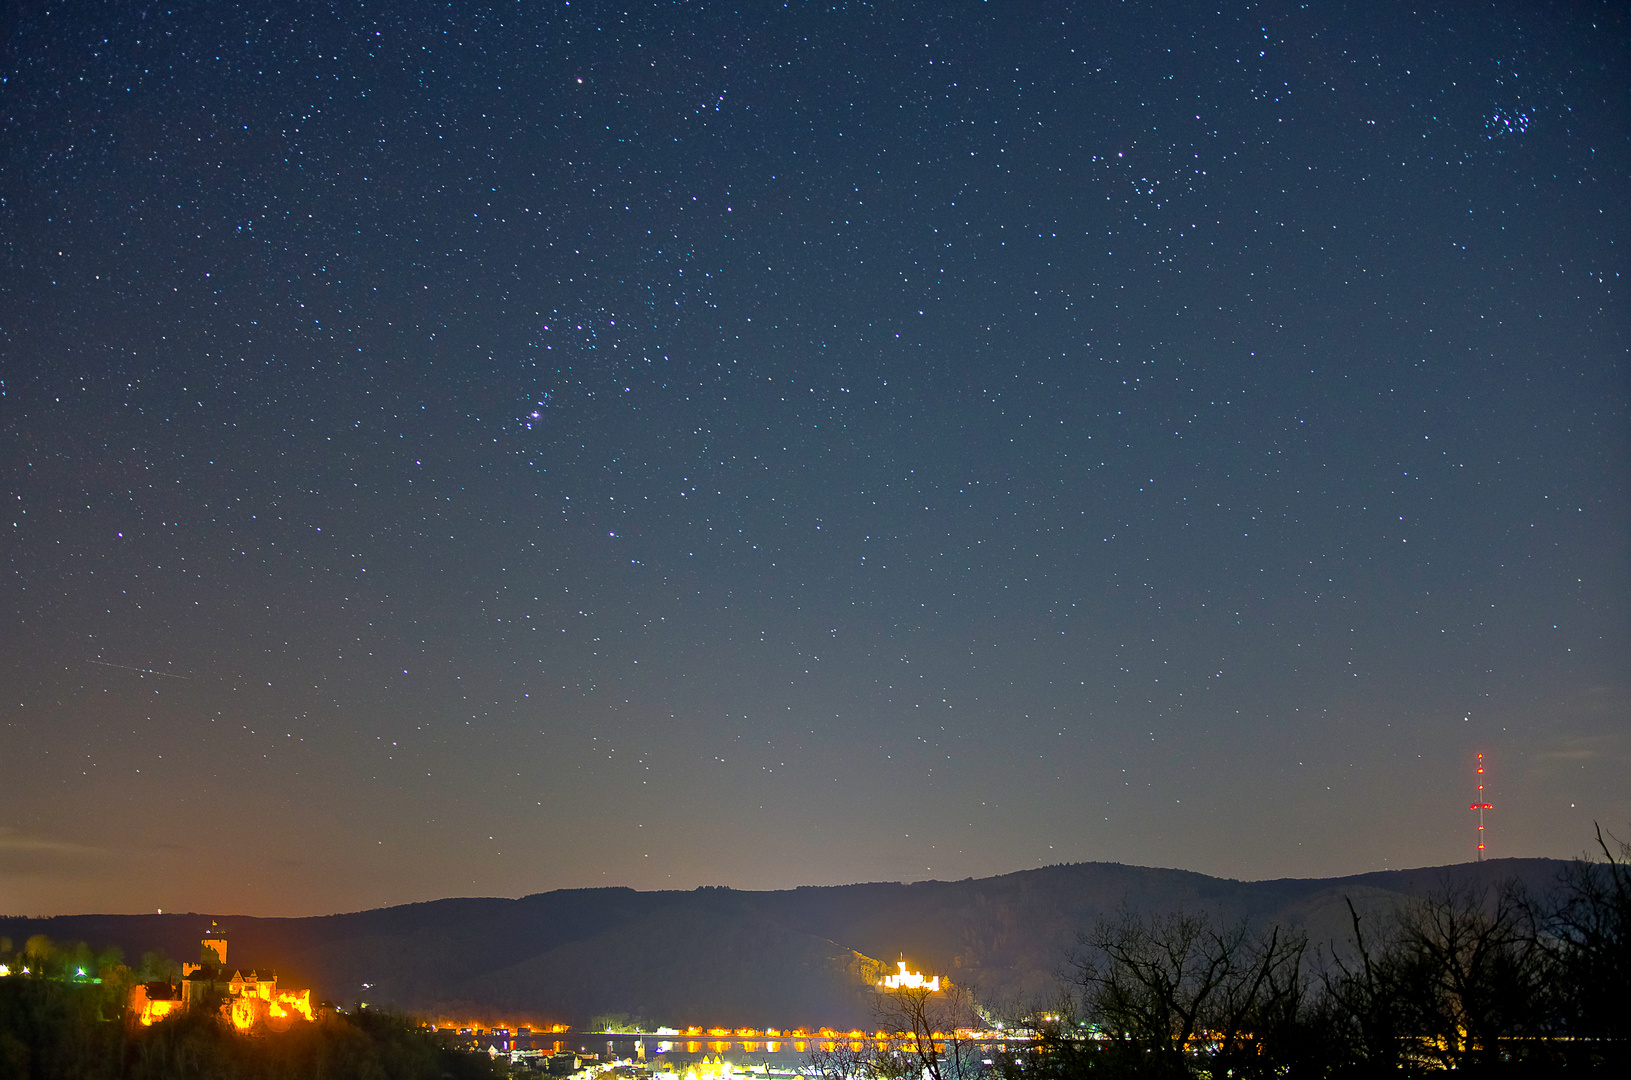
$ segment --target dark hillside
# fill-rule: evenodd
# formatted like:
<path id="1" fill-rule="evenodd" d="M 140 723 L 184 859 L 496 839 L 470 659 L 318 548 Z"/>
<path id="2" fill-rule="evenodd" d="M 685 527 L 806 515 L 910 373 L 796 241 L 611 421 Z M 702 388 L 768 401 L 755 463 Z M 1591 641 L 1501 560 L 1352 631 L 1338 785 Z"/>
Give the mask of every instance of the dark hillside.
<path id="1" fill-rule="evenodd" d="M 1244 882 L 1183 871 L 1104 864 L 1062 865 L 960 882 L 876 883 L 767 892 L 703 889 L 690 892 L 642 892 L 621 888 L 558 891 L 515 899 L 451 899 L 333 916 L 274 918 L 222 915 L 80 915 L 42 919 L 0 918 L 0 934 L 18 941 L 32 934 L 121 946 L 132 960 L 157 947 L 176 959 L 193 959 L 201 932 L 214 917 L 229 931 L 232 966 L 275 966 L 285 984 L 312 986 L 317 996 L 343 1003 L 359 1000 L 441 1015 L 508 1016 L 582 1024 L 595 1013 L 628 1013 L 656 1023 L 743 1026 L 849 1026 L 870 1021 L 862 971 L 870 958 L 888 965 L 903 956 L 925 971 L 947 974 L 997 1003 L 1045 997 L 1081 930 L 1123 906 L 1146 912 L 1204 909 L 1226 918 L 1272 919 L 1303 927 L 1315 942 L 1341 941 L 1348 929 L 1347 898 L 1363 912 L 1377 913 L 1454 881 L 1492 883 L 1515 876 L 1540 892 L 1550 887 L 1563 864 L 1554 860 L 1522 859 L 1321 879 Z"/>

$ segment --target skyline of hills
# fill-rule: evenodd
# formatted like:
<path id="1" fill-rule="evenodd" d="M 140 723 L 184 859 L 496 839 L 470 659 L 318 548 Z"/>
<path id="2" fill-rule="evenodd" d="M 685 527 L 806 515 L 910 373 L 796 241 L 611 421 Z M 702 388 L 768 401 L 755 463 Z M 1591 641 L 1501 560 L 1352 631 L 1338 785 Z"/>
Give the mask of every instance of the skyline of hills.
<path id="1" fill-rule="evenodd" d="M 1274 921 L 1305 930 L 1313 946 L 1342 942 L 1349 932 L 1348 900 L 1366 918 L 1380 917 L 1407 900 L 1452 885 L 1491 885 L 1514 878 L 1537 892 L 1551 887 L 1565 861 L 1532 857 L 1367 873 L 1336 878 L 1238 881 L 1188 871 L 1099 863 L 1063 864 L 980 879 L 818 886 L 767 892 L 715 888 L 645 892 L 619 887 L 561 890 L 516 898 L 452 898 L 357 912 L 294 918 L 269 918 L 216 913 L 86 914 L 42 918 L 0 917 L 0 934 L 19 942 L 33 934 L 121 947 L 131 962 L 155 948 L 178 960 L 191 959 L 210 920 L 218 920 L 230 938 L 229 966 L 274 967 L 283 979 L 312 987 L 314 996 L 345 1004 L 361 1000 L 426 1016 L 501 1018 L 582 1025 L 593 1015 L 623 1013 L 655 1026 L 852 1027 L 872 1020 L 867 973 L 902 957 L 927 973 L 947 975 L 999 1011 L 1044 1001 L 1055 992 L 1078 933 L 1123 908 L 1149 913 L 1196 910 L 1232 920 Z"/>

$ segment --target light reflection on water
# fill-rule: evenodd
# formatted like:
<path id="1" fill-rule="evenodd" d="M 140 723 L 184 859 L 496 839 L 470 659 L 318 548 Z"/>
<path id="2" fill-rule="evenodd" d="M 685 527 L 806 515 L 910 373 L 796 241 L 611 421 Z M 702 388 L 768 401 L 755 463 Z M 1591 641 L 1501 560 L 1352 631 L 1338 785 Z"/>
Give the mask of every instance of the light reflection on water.
<path id="1" fill-rule="evenodd" d="M 785 1076 L 808 1069 L 810 1054 L 847 1049 L 857 1053 L 874 1048 L 910 1049 L 910 1040 L 865 1035 L 859 1038 L 691 1038 L 584 1035 L 575 1039 L 573 1045 L 608 1058 L 640 1060 L 655 1071 L 685 1073 L 700 1066 L 728 1064 L 735 1075 Z M 1000 1041 L 975 1043 L 986 1056 L 1000 1049 Z M 935 1049 L 944 1053 L 944 1043 L 936 1042 Z M 715 1068 L 700 1070 L 713 1076 Z"/>

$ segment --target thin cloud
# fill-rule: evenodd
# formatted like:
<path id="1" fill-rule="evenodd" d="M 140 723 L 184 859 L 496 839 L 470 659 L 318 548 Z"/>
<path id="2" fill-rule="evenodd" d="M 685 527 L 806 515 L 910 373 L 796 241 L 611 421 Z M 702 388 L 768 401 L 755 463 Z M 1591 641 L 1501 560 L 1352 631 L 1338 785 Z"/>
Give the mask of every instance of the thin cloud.
<path id="1" fill-rule="evenodd" d="M 23 833 L 0 827 L 0 873 L 15 875 L 68 875 L 84 871 L 112 854 L 107 848 Z"/>

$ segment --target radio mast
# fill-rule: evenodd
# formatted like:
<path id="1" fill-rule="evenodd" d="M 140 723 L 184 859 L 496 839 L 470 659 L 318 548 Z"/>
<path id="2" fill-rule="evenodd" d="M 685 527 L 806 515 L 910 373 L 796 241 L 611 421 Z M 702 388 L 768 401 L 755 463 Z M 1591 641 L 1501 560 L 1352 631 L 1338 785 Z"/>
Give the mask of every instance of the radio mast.
<path id="1" fill-rule="evenodd" d="M 1478 752 L 1476 762 L 1477 800 L 1470 805 L 1469 809 L 1478 811 L 1476 859 L 1481 862 L 1486 847 L 1484 831 L 1485 830 L 1484 811 L 1493 809 L 1493 805 L 1486 801 L 1487 796 L 1485 791 L 1483 754 Z"/>

